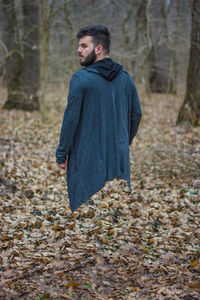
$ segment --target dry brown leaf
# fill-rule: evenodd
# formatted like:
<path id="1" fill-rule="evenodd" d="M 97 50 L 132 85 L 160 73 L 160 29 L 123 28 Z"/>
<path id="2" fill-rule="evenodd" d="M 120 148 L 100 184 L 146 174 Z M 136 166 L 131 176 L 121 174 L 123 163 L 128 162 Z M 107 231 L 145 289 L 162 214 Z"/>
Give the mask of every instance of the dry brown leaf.
<path id="1" fill-rule="evenodd" d="M 69 282 L 66 286 L 66 288 L 70 288 L 71 287 L 76 288 L 80 286 L 80 283 L 74 282 Z"/>

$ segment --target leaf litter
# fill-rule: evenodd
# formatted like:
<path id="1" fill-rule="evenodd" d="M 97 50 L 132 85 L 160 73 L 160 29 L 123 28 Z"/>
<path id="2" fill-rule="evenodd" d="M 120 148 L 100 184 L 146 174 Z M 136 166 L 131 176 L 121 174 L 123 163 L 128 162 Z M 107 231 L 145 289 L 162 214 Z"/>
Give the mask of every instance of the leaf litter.
<path id="1" fill-rule="evenodd" d="M 147 95 L 139 88 L 143 107 L 143 117 L 139 132 L 131 148 L 131 166 L 132 188 L 131 194 L 124 180 L 114 180 L 109 182 L 84 205 L 72 214 L 69 208 L 65 175 L 55 164 L 55 155 L 65 103 L 65 96 L 57 97 L 51 91 L 48 95 L 51 122 L 43 125 L 38 112 L 9 111 L 1 109 L 1 135 L 0 182 L 1 186 L 0 215 L 0 299 L 152 299 L 200 299 L 200 129 L 175 126 L 177 113 L 184 95 L 177 96 L 156 94 Z M 6 95 L 4 89 L 1 95 Z"/>

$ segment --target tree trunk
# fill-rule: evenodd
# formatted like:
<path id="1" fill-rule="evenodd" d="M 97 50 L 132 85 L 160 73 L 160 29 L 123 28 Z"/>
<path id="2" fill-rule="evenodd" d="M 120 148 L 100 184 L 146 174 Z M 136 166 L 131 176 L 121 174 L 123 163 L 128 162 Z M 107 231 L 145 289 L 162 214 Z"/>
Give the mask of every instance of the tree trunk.
<path id="1" fill-rule="evenodd" d="M 152 27 L 150 32 L 151 36 L 152 44 L 148 59 L 148 68 L 149 88 L 151 92 L 161 92 L 159 93 L 167 92 L 168 88 L 169 66 L 169 55 L 167 37 L 167 28 L 165 6 L 165 2 L 161 1 L 152 2 L 151 13 L 152 14 L 151 19 Z"/>
<path id="2" fill-rule="evenodd" d="M 39 103 L 40 109 L 42 116 L 42 120 L 46 122 L 46 106 L 45 99 L 46 89 L 48 77 L 48 73 L 49 53 L 49 48 L 50 30 L 49 26 L 50 20 L 50 16 L 48 10 L 48 0 L 42 0 L 41 3 L 41 7 L 40 20 L 41 24 L 40 29 L 41 44 L 40 51 L 40 82 L 39 99 Z M 54 0 L 52 3 L 53 3 L 54 6 Z"/>
<path id="3" fill-rule="evenodd" d="M 69 44 L 70 52 L 70 56 L 72 57 L 70 62 L 71 66 L 70 70 L 71 69 L 74 72 L 76 68 L 77 63 L 77 59 L 75 60 L 74 61 L 74 57 L 73 53 L 75 52 L 75 41 L 76 43 L 74 32 L 73 25 L 70 18 L 70 14 L 67 1 L 65 0 L 64 3 L 64 9 L 65 19 L 67 26 L 67 30 L 69 30 L 70 38 L 70 46 Z M 84 15 L 86 12 L 86 7 L 87 3 L 85 1 L 84 3 Z"/>
<path id="4" fill-rule="evenodd" d="M 28 0 L 23 0 L 23 5 L 24 27 L 24 55 L 23 64 L 22 83 L 23 109 L 31 111 L 40 109 L 39 108 L 38 92 L 40 85 L 40 52 L 39 48 L 40 44 L 39 16 L 39 0 L 30 1 Z"/>
<path id="5" fill-rule="evenodd" d="M 39 35 L 39 0 L 31 1 L 23 0 L 23 36 L 21 40 L 18 37 L 18 28 L 14 0 L 3 0 L 3 6 L 5 22 L 4 31 L 4 40 L 7 48 L 6 75 L 6 81 L 8 93 L 8 97 L 6 103 L 4 104 L 4 108 L 9 109 L 19 109 L 31 111 L 39 109 L 38 95 L 38 91 L 40 83 L 40 68 Z"/>
<path id="6" fill-rule="evenodd" d="M 173 26 L 173 31 L 171 34 L 171 38 L 169 32 L 168 33 L 169 54 L 169 69 L 168 88 L 168 92 L 172 94 L 176 94 L 177 88 L 177 63 L 176 52 L 178 40 L 178 23 L 179 17 L 178 19 L 179 11 L 179 1 L 177 0 L 173 2 L 171 2 L 170 6 L 171 8 L 174 12 L 175 18 Z"/>
<path id="7" fill-rule="evenodd" d="M 192 15 L 191 37 L 191 41 L 190 54 L 189 63 L 187 75 L 187 82 L 185 98 L 178 115 L 177 124 L 184 123 L 188 123 L 194 126 L 200 126 L 200 0 L 193 0 Z"/>
<path id="8" fill-rule="evenodd" d="M 22 57 L 20 52 L 17 28 L 18 28 L 14 0 L 3 0 L 2 6 L 3 10 L 2 9 L 3 25 L 3 44 L 5 47 L 5 52 L 4 57 L 6 58 L 5 65 L 5 80 L 7 87 L 8 97 L 7 95 L 7 100 L 4 105 L 5 108 L 14 108 L 16 104 L 20 103 L 21 94 L 20 91 L 21 82 L 22 64 Z"/>
<path id="9" fill-rule="evenodd" d="M 136 53 L 141 45 L 142 48 L 144 44 L 147 39 L 147 34 L 146 30 L 147 24 L 147 18 L 146 14 L 147 6 L 147 0 L 144 0 L 140 2 L 139 1 L 135 18 L 135 29 L 136 27 L 134 43 L 130 46 L 134 47 L 134 50 Z M 139 66 L 142 66 L 142 71 L 144 70 L 144 64 L 141 65 L 141 62 L 138 62 L 137 59 L 133 59 L 131 64 L 132 66 L 133 74 L 135 71 L 137 75 L 138 71 L 139 70 L 137 70 Z M 143 55 L 143 56 L 144 61 L 147 54 L 147 47 L 142 51 Z M 143 82 L 145 79 L 144 72 L 142 72 L 141 72 L 140 76 L 141 77 Z"/>

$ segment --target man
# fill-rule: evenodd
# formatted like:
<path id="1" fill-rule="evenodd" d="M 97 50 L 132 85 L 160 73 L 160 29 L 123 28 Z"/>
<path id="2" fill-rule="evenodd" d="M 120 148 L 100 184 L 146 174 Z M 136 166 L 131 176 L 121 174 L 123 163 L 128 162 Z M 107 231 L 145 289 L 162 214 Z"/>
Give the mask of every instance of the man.
<path id="1" fill-rule="evenodd" d="M 79 45 L 77 51 L 80 58 L 80 63 L 84 68 L 74 73 L 71 79 L 68 98 L 68 104 L 65 112 L 61 130 L 59 146 L 56 151 L 56 160 L 59 167 L 63 169 L 67 168 L 67 181 L 70 206 L 72 212 L 78 208 L 105 185 L 106 182 L 114 178 L 120 178 L 126 180 L 130 186 L 130 170 L 129 147 L 137 132 L 142 115 L 140 103 L 135 85 L 129 74 L 124 70 L 122 66 L 114 62 L 109 58 L 110 42 L 110 35 L 108 29 L 103 26 L 99 25 L 97 26 L 90 26 L 80 29 L 77 35 L 79 41 Z"/>

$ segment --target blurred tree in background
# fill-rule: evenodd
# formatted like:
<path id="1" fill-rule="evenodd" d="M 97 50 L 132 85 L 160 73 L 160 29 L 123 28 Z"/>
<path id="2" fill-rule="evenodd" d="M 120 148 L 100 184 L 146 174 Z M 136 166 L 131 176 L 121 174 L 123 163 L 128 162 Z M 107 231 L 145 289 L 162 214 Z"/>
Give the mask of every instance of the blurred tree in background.
<path id="1" fill-rule="evenodd" d="M 3 47 L 3 51 L 0 51 L 6 53 L 1 58 L 5 65 L 5 69 L 4 78 L 6 82 L 8 94 L 8 97 L 6 102 L 5 107 L 16 107 L 23 108 L 19 105 L 20 103 L 21 94 L 20 92 L 21 86 L 21 82 L 20 78 L 22 73 L 22 57 L 20 48 L 21 44 L 19 41 L 19 32 L 18 28 L 16 11 L 14 5 L 14 0 L 3 0 L 3 2 L 1 5 L 2 12 L 1 13 L 1 26 L 3 27 L 2 34 L 2 42 L 1 46 Z"/>
<path id="2" fill-rule="evenodd" d="M 39 20 L 39 0 L 33 1 L 23 0 L 20 9 L 15 7 L 15 3 L 14 0 L 3 0 L 3 24 L 4 28 L 3 33 L 3 42 L 5 45 L 7 50 L 5 79 L 7 84 L 8 97 L 4 107 L 10 109 L 14 108 L 28 110 L 32 111 L 39 108 L 38 93 L 40 82 L 40 49 Z M 18 18 L 20 13 L 23 18 Z"/>
<path id="3" fill-rule="evenodd" d="M 186 75 L 189 58 L 191 22 L 191 15 L 192 1 L 182 0 L 101 0 L 62 0 L 58 1 L 52 0 L 31 1 L 25 0 L 0 0 L 0 72 L 8 89 L 8 97 L 5 103 L 5 108 L 19 108 L 28 110 L 39 109 L 44 117 L 46 109 L 45 98 L 47 85 L 58 88 L 66 85 L 74 71 L 80 68 L 76 50 L 76 33 L 80 27 L 92 24 L 102 24 L 108 27 L 112 35 L 111 52 L 111 58 L 124 66 L 137 82 L 141 82 L 148 92 L 171 93 L 177 93 L 177 87 L 186 88 Z M 196 11 L 196 18 L 200 18 L 198 9 Z M 190 62 L 189 70 L 193 68 Z M 194 104 L 191 108 L 197 110 Z M 194 4 L 200 1 L 194 0 Z"/>
<path id="4" fill-rule="evenodd" d="M 187 81 L 185 98 L 182 106 L 179 113 L 177 121 L 178 124 L 187 122 L 195 126 L 200 126 L 200 0 L 193 0 L 192 15 L 191 41 L 190 54 L 188 70 L 187 75 Z"/>

